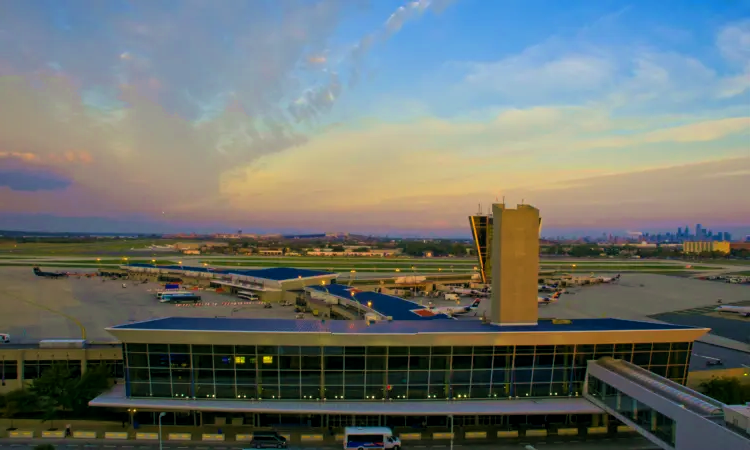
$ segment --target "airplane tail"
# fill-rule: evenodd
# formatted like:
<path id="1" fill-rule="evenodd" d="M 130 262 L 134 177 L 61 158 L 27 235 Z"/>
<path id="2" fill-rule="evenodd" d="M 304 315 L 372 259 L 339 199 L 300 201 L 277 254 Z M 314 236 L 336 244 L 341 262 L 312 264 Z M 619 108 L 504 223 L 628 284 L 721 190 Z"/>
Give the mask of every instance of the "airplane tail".
<path id="1" fill-rule="evenodd" d="M 555 299 L 559 298 L 560 294 L 560 292 L 555 292 L 557 293 L 553 294 L 552 298 Z"/>
<path id="2" fill-rule="evenodd" d="M 471 306 L 472 309 L 477 308 L 481 302 L 481 299 L 475 299 Z"/>

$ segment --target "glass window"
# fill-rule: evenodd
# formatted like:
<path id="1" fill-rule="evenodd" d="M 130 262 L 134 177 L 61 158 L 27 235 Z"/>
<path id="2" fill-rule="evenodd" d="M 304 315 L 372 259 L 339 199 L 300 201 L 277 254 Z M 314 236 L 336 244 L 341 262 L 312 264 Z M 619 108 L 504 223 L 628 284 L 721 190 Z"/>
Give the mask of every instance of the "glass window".
<path id="1" fill-rule="evenodd" d="M 214 383 L 214 370 L 195 370 L 195 381 L 198 383 Z"/>
<path id="2" fill-rule="evenodd" d="M 214 388 L 214 384 L 195 384 L 195 398 L 214 398 L 216 393 Z"/>
<path id="3" fill-rule="evenodd" d="M 280 384 L 285 385 L 296 385 L 300 384 L 300 371 L 280 371 L 279 374 Z"/>
<path id="4" fill-rule="evenodd" d="M 513 378 L 515 383 L 530 383 L 532 380 L 532 373 L 533 373 L 532 369 L 516 369 L 513 374 Z"/>
<path id="5" fill-rule="evenodd" d="M 410 347 L 410 355 L 414 356 L 418 355 L 422 355 L 426 356 L 430 355 L 430 347 Z"/>
<path id="6" fill-rule="evenodd" d="M 129 343 L 130 344 L 126 344 L 126 351 L 129 352 L 133 352 L 146 353 L 147 351 L 147 344 Z"/>
<path id="7" fill-rule="evenodd" d="M 491 369 L 492 367 L 494 357 L 490 355 L 475 355 L 473 358 L 473 369 L 478 370 Z"/>
<path id="8" fill-rule="evenodd" d="M 424 356 L 410 356 L 409 364 L 410 370 L 429 370 L 430 357 Z"/>
<path id="9" fill-rule="evenodd" d="M 344 362 L 345 366 L 345 370 L 350 371 L 365 371 L 365 356 L 346 356 Z"/>
<path id="10" fill-rule="evenodd" d="M 366 351 L 366 347 L 345 347 L 344 350 L 345 355 L 349 356 L 350 355 L 365 355 Z"/>
<path id="11" fill-rule="evenodd" d="M 552 354 L 556 351 L 554 346 L 536 346 L 536 348 L 535 352 L 537 355 L 542 354 Z"/>
<path id="12" fill-rule="evenodd" d="M 319 386 L 307 386 L 303 385 L 301 388 L 301 399 L 320 399 L 320 391 Z"/>
<path id="13" fill-rule="evenodd" d="M 670 354 L 669 363 L 670 365 L 679 364 L 686 364 L 688 360 L 688 351 L 672 351 Z"/>
<path id="14" fill-rule="evenodd" d="M 150 377 L 153 382 L 164 382 L 169 383 L 171 380 L 171 374 L 169 368 L 151 368 L 149 372 L 150 372 Z"/>
<path id="15" fill-rule="evenodd" d="M 570 354 L 574 353 L 575 347 L 572 345 L 557 345 L 555 348 L 555 353 L 560 354 Z"/>
<path id="16" fill-rule="evenodd" d="M 189 354 L 183 354 L 171 353 L 170 358 L 171 367 L 176 368 L 174 367 L 181 368 L 191 368 L 191 359 Z"/>
<path id="17" fill-rule="evenodd" d="M 149 365 L 151 368 L 155 368 L 159 367 L 168 368 L 170 367 L 169 354 L 167 353 L 149 353 Z"/>
<path id="18" fill-rule="evenodd" d="M 300 399 L 300 386 L 285 386 L 283 385 L 279 387 L 279 398 L 284 399 Z"/>
<path id="19" fill-rule="evenodd" d="M 324 381 L 326 386 L 331 385 L 342 385 L 344 381 L 344 373 L 341 371 L 325 371 L 325 377 Z"/>
<path id="20" fill-rule="evenodd" d="M 302 356 L 301 365 L 303 370 L 316 370 L 314 369 L 320 370 L 322 366 L 321 361 L 321 356 Z"/>
<path id="21" fill-rule="evenodd" d="M 468 355 L 462 356 L 464 355 L 454 355 L 452 361 L 452 368 L 455 370 L 470 370 L 472 367 L 472 356 Z"/>
<path id="22" fill-rule="evenodd" d="M 433 347 L 431 350 L 431 354 L 434 355 L 451 355 L 451 347 Z"/>
<path id="23" fill-rule="evenodd" d="M 351 385 L 365 385 L 365 376 L 364 372 L 344 372 L 344 385 L 348 386 Z"/>
<path id="24" fill-rule="evenodd" d="M 234 385 L 216 385 L 215 390 L 216 398 L 223 399 L 232 399 L 237 398 L 237 394 L 236 394 Z"/>
<path id="25" fill-rule="evenodd" d="M 270 384 L 272 385 L 279 384 L 278 371 L 274 369 L 275 370 L 260 370 L 259 373 L 260 377 L 259 384 L 266 385 Z"/>
<path id="26" fill-rule="evenodd" d="M 307 355 L 311 356 L 316 355 L 320 355 L 322 352 L 321 347 L 317 346 L 311 347 L 313 346 L 303 346 L 299 348 L 302 355 Z"/>
<path id="27" fill-rule="evenodd" d="M 650 365 L 654 366 L 655 365 L 667 365 L 669 360 L 669 352 L 658 352 L 654 351 L 651 356 L 651 360 Z"/>
<path id="28" fill-rule="evenodd" d="M 325 356 L 325 364 L 324 366 L 326 370 L 344 370 L 344 356 Z"/>
<path id="29" fill-rule="evenodd" d="M 237 384 L 254 384 L 256 381 L 256 374 L 255 370 L 236 370 L 236 380 Z"/>
<path id="30" fill-rule="evenodd" d="M 514 347 L 512 346 L 498 346 L 494 347 L 494 354 L 497 355 L 512 355 L 514 352 Z"/>
<path id="31" fill-rule="evenodd" d="M 431 370 L 444 370 L 450 368 L 450 356 L 431 356 Z"/>
<path id="32" fill-rule="evenodd" d="M 409 384 L 412 385 L 418 384 L 422 384 L 426 385 L 429 381 L 429 371 L 417 371 L 411 370 L 409 373 Z"/>
<path id="33" fill-rule="evenodd" d="M 235 384 L 235 374 L 234 370 L 217 370 L 214 372 L 215 382 L 218 384 Z"/>
<path id="34" fill-rule="evenodd" d="M 430 371 L 429 378 L 430 385 L 441 385 L 446 384 L 449 377 L 449 372 L 445 371 L 438 371 L 434 370 Z"/>
<path id="35" fill-rule="evenodd" d="M 492 372 L 491 370 L 474 370 L 472 373 L 472 381 L 471 379 L 472 384 L 488 384 L 491 382 Z"/>
<path id="36" fill-rule="evenodd" d="M 192 345 L 192 352 L 195 354 L 211 354 L 213 353 L 212 346 L 210 345 Z"/>
<path id="37" fill-rule="evenodd" d="M 130 396 L 135 397 L 148 397 L 152 394 L 150 388 L 152 386 L 148 383 L 130 383 L 129 387 L 130 392 Z"/>
<path id="38" fill-rule="evenodd" d="M 475 356 L 478 355 L 491 355 L 495 352 L 494 351 L 493 347 L 485 346 L 475 346 L 473 349 L 473 353 Z"/>
<path id="39" fill-rule="evenodd" d="M 129 382 L 150 382 L 149 370 L 145 368 L 132 368 L 128 370 Z"/>
<path id="40" fill-rule="evenodd" d="M 282 355 L 299 355 L 301 354 L 300 347 L 298 346 L 280 346 L 279 349 L 279 354 Z"/>
<path id="41" fill-rule="evenodd" d="M 154 397 L 158 397 L 163 398 L 168 397 L 172 397 L 172 393 L 171 384 L 167 383 L 151 383 L 151 392 Z"/>
<path id="42" fill-rule="evenodd" d="M 323 350 L 325 355 L 343 355 L 344 351 L 343 347 L 324 347 Z"/>
<path id="43" fill-rule="evenodd" d="M 408 391 L 408 399 L 426 399 L 428 395 L 428 386 L 424 385 L 416 385 L 410 383 Z"/>
<path id="44" fill-rule="evenodd" d="M 174 383 L 190 383 L 191 379 L 192 373 L 190 369 L 174 369 L 174 367 L 171 371 L 172 381 Z"/>
<path id="45" fill-rule="evenodd" d="M 639 353 L 635 352 L 637 353 L 633 353 L 633 356 L 632 363 L 636 365 L 644 367 L 649 365 L 650 360 L 651 358 L 651 354 L 649 353 Z"/>
<path id="46" fill-rule="evenodd" d="M 321 371 L 302 371 L 300 375 L 301 377 L 301 383 L 304 385 L 320 385 L 321 381 Z"/>
<path id="47" fill-rule="evenodd" d="M 193 361 L 194 367 L 202 369 L 213 369 L 213 355 L 198 354 L 193 356 Z"/>
<path id="48" fill-rule="evenodd" d="M 389 356 L 397 355 L 408 356 L 409 352 L 409 348 L 407 347 L 390 347 L 389 346 L 388 351 Z"/>
<path id="49" fill-rule="evenodd" d="M 408 371 L 389 371 L 387 374 L 388 385 L 406 385 L 408 382 Z"/>
<path id="50" fill-rule="evenodd" d="M 550 354 L 537 354 L 534 359 L 535 359 L 534 366 L 537 367 L 552 367 L 554 360 L 554 355 Z"/>
<path id="51" fill-rule="evenodd" d="M 515 358 L 514 365 L 517 368 L 529 368 L 533 367 L 534 357 L 533 355 L 523 354 L 517 354 Z"/>
<path id="52" fill-rule="evenodd" d="M 387 353 L 387 348 L 385 347 L 366 347 L 366 354 L 369 355 L 386 355 Z"/>
<path id="53" fill-rule="evenodd" d="M 388 371 L 401 370 L 407 370 L 409 366 L 408 367 L 409 362 L 409 358 L 405 356 L 389 356 L 388 363 Z"/>
<path id="54" fill-rule="evenodd" d="M 369 372 L 369 371 L 365 373 L 366 379 L 365 381 L 367 385 L 381 386 L 385 385 L 385 372 L 381 371 Z"/>
<path id="55" fill-rule="evenodd" d="M 252 399 L 256 397 L 257 393 L 255 385 L 243 385 L 237 384 L 236 389 L 238 398 L 250 398 Z"/>
<path id="56" fill-rule="evenodd" d="M 264 370 L 274 369 L 278 369 L 278 357 L 274 355 L 263 355 L 259 357 L 259 363 L 258 365 L 260 369 L 266 369 Z"/>
<path id="57" fill-rule="evenodd" d="M 190 345 L 186 344 L 170 344 L 169 349 L 170 353 L 178 353 L 189 354 L 190 352 Z"/>
<path id="58" fill-rule="evenodd" d="M 148 352 L 151 353 L 167 353 L 169 352 L 168 345 L 166 344 L 148 344 Z"/>
<path id="59" fill-rule="evenodd" d="M 234 369 L 234 354 L 215 354 L 213 358 L 214 362 L 214 369 Z"/>
<path id="60" fill-rule="evenodd" d="M 452 380 L 453 384 L 469 384 L 471 381 L 471 377 L 472 371 L 468 370 L 458 371 L 453 371 Z"/>
<path id="61" fill-rule="evenodd" d="M 128 367 L 137 367 L 148 368 L 148 355 L 144 353 L 127 353 L 127 361 Z"/>
<path id="62" fill-rule="evenodd" d="M 654 352 L 661 351 L 669 351 L 671 347 L 671 343 L 654 343 L 653 346 L 653 350 Z"/>
<path id="63" fill-rule="evenodd" d="M 636 343 L 638 344 L 634 344 L 634 351 L 637 352 L 651 352 L 652 348 L 652 344 L 650 343 Z"/>
<path id="64" fill-rule="evenodd" d="M 675 343 L 671 343 L 671 349 L 674 350 L 689 350 L 690 343 L 688 342 L 679 342 Z"/>
<path id="65" fill-rule="evenodd" d="M 283 355 L 278 357 L 279 359 L 279 368 L 282 370 L 300 370 L 301 366 L 300 356 L 296 355 Z"/>

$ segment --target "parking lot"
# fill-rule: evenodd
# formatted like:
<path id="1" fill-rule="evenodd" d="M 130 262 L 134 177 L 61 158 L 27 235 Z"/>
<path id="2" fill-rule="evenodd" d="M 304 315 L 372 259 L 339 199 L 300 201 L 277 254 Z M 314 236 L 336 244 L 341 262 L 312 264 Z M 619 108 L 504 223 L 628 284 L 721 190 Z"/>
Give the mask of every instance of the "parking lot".
<path id="1" fill-rule="evenodd" d="M 259 304 L 245 304 L 233 296 L 209 291 L 199 291 L 203 301 L 200 305 L 180 305 L 159 303 L 155 296 L 155 290 L 161 286 L 155 283 L 135 284 L 128 280 L 104 280 L 100 277 L 73 277 L 58 279 L 47 279 L 35 276 L 29 267 L 2 267 L 0 271 L 0 300 L 3 312 L 0 316 L 0 333 L 9 333 L 14 343 L 34 342 L 43 339 L 76 339 L 82 337 L 82 327 L 89 341 L 111 341 L 115 339 L 103 328 L 125 323 L 174 316 L 194 317 L 295 318 L 293 308 L 275 305 L 269 310 Z M 93 272 L 92 269 L 65 269 L 77 272 Z"/>

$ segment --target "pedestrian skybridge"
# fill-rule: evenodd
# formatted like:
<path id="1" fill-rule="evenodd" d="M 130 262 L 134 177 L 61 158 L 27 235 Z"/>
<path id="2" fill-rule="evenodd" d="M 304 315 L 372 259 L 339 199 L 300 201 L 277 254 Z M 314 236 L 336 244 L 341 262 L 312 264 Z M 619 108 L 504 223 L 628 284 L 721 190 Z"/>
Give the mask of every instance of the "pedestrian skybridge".
<path id="1" fill-rule="evenodd" d="M 724 449 L 736 449 L 750 450 L 750 435 L 743 430 L 726 424 L 725 409 L 727 405 L 625 361 L 606 357 L 588 363 L 587 379 L 584 395 L 587 399 L 632 428 L 655 444 L 665 449 L 687 450 Z"/>

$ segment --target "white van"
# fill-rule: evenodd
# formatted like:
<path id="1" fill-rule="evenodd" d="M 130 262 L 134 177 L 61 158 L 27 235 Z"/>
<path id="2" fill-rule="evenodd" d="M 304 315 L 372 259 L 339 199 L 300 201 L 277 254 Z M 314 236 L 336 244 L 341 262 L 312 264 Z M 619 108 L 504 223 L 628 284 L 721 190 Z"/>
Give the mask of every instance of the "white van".
<path id="1" fill-rule="evenodd" d="M 382 450 L 386 449 L 401 450 L 401 442 L 399 438 L 394 436 L 391 429 L 386 427 L 346 427 L 344 433 L 344 439 L 343 443 L 344 449 L 365 450 Z"/>
<path id="2" fill-rule="evenodd" d="M 0 333 L 0 343 L 10 343 L 10 335 L 8 334 L 4 334 Z"/>
<path id="3" fill-rule="evenodd" d="M 445 293 L 445 300 L 454 301 L 459 301 L 460 299 L 459 295 L 455 293 Z"/>

